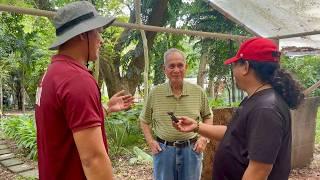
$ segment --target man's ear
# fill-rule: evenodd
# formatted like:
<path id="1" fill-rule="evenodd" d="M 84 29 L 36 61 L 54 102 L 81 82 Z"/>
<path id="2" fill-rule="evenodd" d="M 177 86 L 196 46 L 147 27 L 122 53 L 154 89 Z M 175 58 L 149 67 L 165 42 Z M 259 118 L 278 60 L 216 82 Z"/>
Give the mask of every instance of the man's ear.
<path id="1" fill-rule="evenodd" d="M 250 66 L 249 67 L 249 62 L 247 61 L 245 61 L 245 65 L 244 63 L 242 69 L 243 67 L 243 75 L 245 75 L 249 74 Z"/>

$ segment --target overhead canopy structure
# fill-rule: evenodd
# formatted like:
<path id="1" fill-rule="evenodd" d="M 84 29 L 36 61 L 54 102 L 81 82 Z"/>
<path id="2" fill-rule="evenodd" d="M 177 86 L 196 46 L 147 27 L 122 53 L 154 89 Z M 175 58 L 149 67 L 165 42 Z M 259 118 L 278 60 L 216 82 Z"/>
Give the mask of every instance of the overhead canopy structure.
<path id="1" fill-rule="evenodd" d="M 213 7 L 230 19 L 244 26 L 247 30 L 255 35 L 265 37 L 271 37 L 276 39 L 280 39 L 280 46 L 290 45 L 303 46 L 320 47 L 320 0 L 227 0 L 207 0 Z"/>

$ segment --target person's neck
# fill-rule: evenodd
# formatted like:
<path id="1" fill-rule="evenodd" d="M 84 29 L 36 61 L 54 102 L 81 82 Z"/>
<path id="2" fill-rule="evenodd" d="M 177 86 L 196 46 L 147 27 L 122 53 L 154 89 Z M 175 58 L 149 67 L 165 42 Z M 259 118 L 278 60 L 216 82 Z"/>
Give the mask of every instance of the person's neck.
<path id="1" fill-rule="evenodd" d="M 183 86 L 183 82 L 179 83 L 171 83 L 170 81 L 170 86 L 173 94 L 175 95 L 173 96 L 177 96 L 177 97 L 181 95 L 182 93 Z"/>
<path id="2" fill-rule="evenodd" d="M 270 84 L 258 82 L 253 84 L 245 90 L 247 92 L 248 96 L 249 97 L 250 97 L 254 94 L 262 90 L 272 88 L 272 86 Z"/>
<path id="3" fill-rule="evenodd" d="M 64 50 L 59 50 L 58 54 L 63 55 L 64 55 L 68 56 L 72 58 L 77 62 L 85 66 L 87 65 L 87 57 L 84 55 L 78 52 L 80 51 L 76 49 L 65 49 L 67 50 L 62 49 Z"/>

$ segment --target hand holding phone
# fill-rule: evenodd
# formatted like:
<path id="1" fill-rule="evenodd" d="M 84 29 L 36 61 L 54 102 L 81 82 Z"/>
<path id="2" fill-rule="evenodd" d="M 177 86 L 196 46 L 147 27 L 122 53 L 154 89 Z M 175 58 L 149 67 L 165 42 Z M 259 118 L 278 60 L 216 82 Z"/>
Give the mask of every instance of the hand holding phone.
<path id="1" fill-rule="evenodd" d="M 170 117 L 173 122 L 178 123 L 179 122 L 177 118 L 176 117 L 173 112 L 167 112 L 167 113 Z"/>

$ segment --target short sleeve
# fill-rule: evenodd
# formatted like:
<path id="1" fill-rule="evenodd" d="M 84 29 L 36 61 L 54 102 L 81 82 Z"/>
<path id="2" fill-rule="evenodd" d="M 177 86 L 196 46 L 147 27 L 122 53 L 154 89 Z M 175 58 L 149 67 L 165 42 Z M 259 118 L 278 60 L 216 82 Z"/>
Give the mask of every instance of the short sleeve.
<path id="1" fill-rule="evenodd" d="M 202 89 L 201 91 L 201 107 L 200 112 L 202 119 L 204 119 L 211 118 L 212 116 L 212 111 L 210 107 L 209 108 L 209 104 L 208 99 L 206 94 Z"/>
<path id="2" fill-rule="evenodd" d="M 275 161 L 282 143 L 283 133 L 284 135 L 283 126 L 283 121 L 282 117 L 279 113 L 272 109 L 267 108 L 263 108 L 257 110 L 249 115 L 248 120 L 247 132 L 248 142 L 248 149 L 249 159 L 264 163 L 270 164 L 274 164 Z"/>
<path id="3" fill-rule="evenodd" d="M 62 103 L 68 127 L 74 132 L 84 129 L 96 126 L 100 126 L 103 122 L 103 118 L 101 118 L 101 108 L 100 95 L 99 90 L 94 80 L 88 76 L 84 75 L 80 75 L 75 77 L 74 77 L 69 80 L 59 89 L 61 96 L 61 103 Z"/>
<path id="4" fill-rule="evenodd" d="M 147 124 L 151 124 L 152 120 L 152 112 L 153 114 L 152 104 L 154 91 L 151 91 L 149 94 L 148 98 L 147 99 L 144 104 L 143 109 L 141 112 L 139 117 L 140 121 L 141 121 Z"/>

